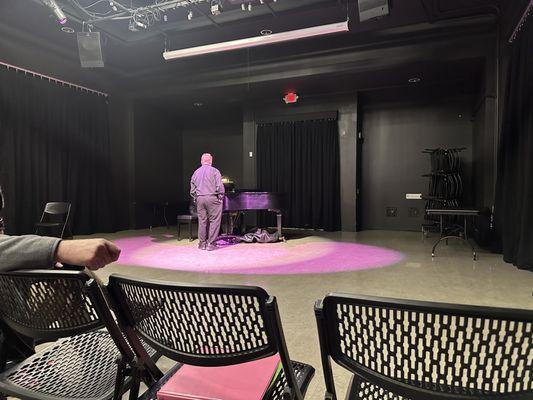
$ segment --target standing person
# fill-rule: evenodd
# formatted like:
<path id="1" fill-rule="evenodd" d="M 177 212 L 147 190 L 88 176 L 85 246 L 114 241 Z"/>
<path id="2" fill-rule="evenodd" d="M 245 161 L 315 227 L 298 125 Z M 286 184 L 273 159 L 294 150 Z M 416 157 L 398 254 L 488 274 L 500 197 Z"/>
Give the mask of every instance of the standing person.
<path id="1" fill-rule="evenodd" d="M 216 249 L 215 241 L 219 234 L 222 215 L 222 202 L 225 191 L 222 181 L 221 174 L 218 169 L 212 167 L 213 157 L 208 153 L 204 153 L 201 158 L 201 166 L 194 173 L 191 178 L 190 187 L 190 194 L 194 202 L 197 206 L 198 218 L 198 227 L 199 249 L 211 251 Z"/>

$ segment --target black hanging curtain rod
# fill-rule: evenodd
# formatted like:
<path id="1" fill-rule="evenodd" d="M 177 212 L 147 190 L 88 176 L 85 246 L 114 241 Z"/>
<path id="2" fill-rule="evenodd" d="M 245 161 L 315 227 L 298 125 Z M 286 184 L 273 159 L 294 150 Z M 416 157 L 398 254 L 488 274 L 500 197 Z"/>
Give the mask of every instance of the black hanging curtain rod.
<path id="1" fill-rule="evenodd" d="M 260 125 L 273 123 L 294 122 L 312 120 L 318 120 L 327 119 L 338 120 L 338 111 L 323 111 L 325 112 L 308 113 L 290 114 L 268 117 L 269 116 L 261 117 L 256 119 L 256 124 Z"/>
<path id="2" fill-rule="evenodd" d="M 533 0 L 530 0 L 516 27 L 515 28 L 509 39 L 509 43 L 513 43 L 519 35 L 528 18 L 533 11 Z"/>
<path id="3" fill-rule="evenodd" d="M 92 89 L 79 85 L 69 82 L 58 79 L 51 76 L 46 75 L 27 69 L 16 66 L 0 61 L 0 66 L 2 66 L 9 70 L 13 70 L 42 79 L 46 79 L 50 82 L 53 82 L 59 85 L 65 86 L 90 93 L 100 96 L 106 97 L 110 96 L 106 93 Z"/>

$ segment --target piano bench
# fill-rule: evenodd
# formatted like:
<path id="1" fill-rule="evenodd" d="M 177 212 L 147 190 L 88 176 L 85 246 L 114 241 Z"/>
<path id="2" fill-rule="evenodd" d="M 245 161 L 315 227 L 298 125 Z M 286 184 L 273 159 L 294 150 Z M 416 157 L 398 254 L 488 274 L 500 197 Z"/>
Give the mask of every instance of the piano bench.
<path id="1" fill-rule="evenodd" d="M 178 241 L 181 240 L 180 233 L 181 235 L 181 224 L 188 224 L 189 230 L 189 241 L 193 241 L 194 240 L 192 232 L 192 226 L 193 222 L 197 221 L 198 219 L 197 215 L 194 215 L 188 214 L 186 215 L 178 215 L 177 218 L 177 227 Z"/>

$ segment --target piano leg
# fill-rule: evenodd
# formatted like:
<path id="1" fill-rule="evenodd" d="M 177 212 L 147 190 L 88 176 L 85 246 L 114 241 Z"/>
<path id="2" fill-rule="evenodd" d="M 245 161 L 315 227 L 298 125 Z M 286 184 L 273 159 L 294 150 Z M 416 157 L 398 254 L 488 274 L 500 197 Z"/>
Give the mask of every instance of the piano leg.
<path id="1" fill-rule="evenodd" d="M 282 214 L 279 212 L 276 213 L 277 225 L 277 231 L 279 235 L 280 240 L 285 240 L 282 234 Z"/>
<path id="2" fill-rule="evenodd" d="M 234 229 L 235 213 L 230 213 L 228 214 L 229 224 L 229 229 L 228 234 L 230 235 L 234 235 Z"/>
<path id="3" fill-rule="evenodd" d="M 224 215 L 225 221 L 225 235 L 228 235 L 230 231 L 230 217 L 229 213 L 225 213 Z"/>

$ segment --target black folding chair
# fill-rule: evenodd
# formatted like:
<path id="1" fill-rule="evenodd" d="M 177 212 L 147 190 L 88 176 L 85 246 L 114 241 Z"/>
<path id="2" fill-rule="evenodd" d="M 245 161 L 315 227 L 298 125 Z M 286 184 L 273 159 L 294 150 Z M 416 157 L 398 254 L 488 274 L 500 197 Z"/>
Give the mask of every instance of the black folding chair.
<path id="1" fill-rule="evenodd" d="M 0 376 L 0 393 L 24 399 L 63 400 L 67 399 L 88 400 L 120 399 L 129 386 L 142 378 L 148 383 L 152 383 L 148 375 L 143 374 L 143 365 L 139 363 L 116 323 L 97 282 L 80 271 L 47 271 L 0 273 L 0 317 L 13 331 L 30 338 L 45 342 L 53 342 L 50 346 L 16 365 L 11 365 Z M 155 351 L 151 348 L 150 354 L 155 357 Z"/>
<path id="2" fill-rule="evenodd" d="M 71 204 L 66 202 L 50 202 L 46 204 L 39 222 L 35 224 L 35 234 L 41 234 L 45 231 L 49 236 L 53 231 L 57 232 L 59 238 L 64 238 L 65 232 L 69 233 L 68 237 L 71 238 L 72 234 L 70 226 L 70 218 Z"/>
<path id="3" fill-rule="evenodd" d="M 346 398 L 370 400 L 384 399 L 389 400 L 411 399 L 415 400 L 533 399 L 533 311 L 481 307 L 421 302 L 362 296 L 332 294 L 317 302 L 315 307 L 326 388 L 325 398 L 329 400 L 337 399 L 331 364 L 332 360 L 354 374 Z"/>
<path id="4" fill-rule="evenodd" d="M 291 399 L 302 400 L 315 371 L 311 366 L 290 360 L 282 328 L 276 300 L 259 287 L 215 285 L 208 286 L 141 280 L 113 275 L 109 279 L 108 290 L 116 305 L 117 315 L 133 348 L 139 347 L 138 336 L 164 355 L 180 363 L 207 367 L 231 365 L 257 360 L 278 353 L 283 367 L 283 372 L 274 384 L 274 389 L 268 392 L 266 399 Z M 182 366 L 178 363 L 155 385 L 146 392 L 142 399 L 154 399 L 158 390 Z"/>

